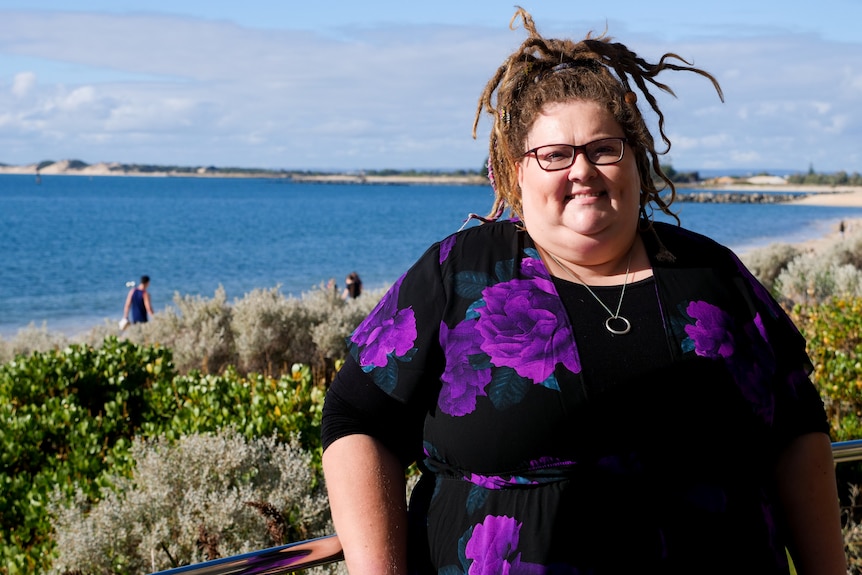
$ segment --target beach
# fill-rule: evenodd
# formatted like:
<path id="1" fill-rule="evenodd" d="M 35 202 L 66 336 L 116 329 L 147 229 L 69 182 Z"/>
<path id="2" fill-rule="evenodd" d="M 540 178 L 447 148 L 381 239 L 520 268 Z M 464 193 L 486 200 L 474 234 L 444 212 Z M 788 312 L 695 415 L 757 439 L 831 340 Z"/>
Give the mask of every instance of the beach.
<path id="1" fill-rule="evenodd" d="M 765 185 L 742 184 L 738 185 L 723 185 L 711 186 L 707 189 L 714 192 L 727 193 L 789 192 L 801 192 L 809 195 L 789 203 L 813 206 L 849 207 L 862 207 L 862 187 L 856 186 L 830 186 L 792 185 L 788 184 L 780 185 Z M 691 188 L 680 188 L 677 190 L 695 191 L 700 188 L 693 187 Z"/>

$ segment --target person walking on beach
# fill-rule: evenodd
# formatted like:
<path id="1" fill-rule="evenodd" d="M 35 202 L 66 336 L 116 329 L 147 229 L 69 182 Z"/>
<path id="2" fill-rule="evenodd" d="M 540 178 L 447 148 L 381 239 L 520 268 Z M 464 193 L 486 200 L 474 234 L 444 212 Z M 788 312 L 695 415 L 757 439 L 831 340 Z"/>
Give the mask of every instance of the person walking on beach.
<path id="1" fill-rule="evenodd" d="M 152 315 L 154 313 L 151 304 L 150 295 L 147 290 L 150 280 L 149 276 L 143 274 L 138 285 L 130 290 L 127 296 L 124 308 L 123 319 L 133 324 L 138 323 L 144 323 L 148 321 L 148 314 Z"/>

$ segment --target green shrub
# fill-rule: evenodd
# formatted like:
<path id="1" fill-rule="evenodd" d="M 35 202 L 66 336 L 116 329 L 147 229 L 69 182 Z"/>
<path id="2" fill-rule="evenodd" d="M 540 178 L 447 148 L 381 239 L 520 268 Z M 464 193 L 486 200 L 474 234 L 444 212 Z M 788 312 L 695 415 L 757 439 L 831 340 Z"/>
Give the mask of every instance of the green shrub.
<path id="1" fill-rule="evenodd" d="M 809 355 L 814 365 L 812 379 L 824 400 L 831 425 L 833 440 L 848 440 L 862 437 L 862 352 L 862 298 L 841 299 L 835 298 L 822 303 L 796 306 L 791 313 L 792 318 L 807 341 Z"/>
<path id="2" fill-rule="evenodd" d="M 222 375 L 201 375 L 198 371 L 180 376 L 175 374 L 169 350 L 154 346 L 141 347 L 114 337 L 106 339 L 101 348 L 79 345 L 48 352 L 37 352 L 0 366 L 0 574 L 45 572 L 51 561 L 54 546 L 46 508 L 51 494 L 58 488 L 58 496 L 77 497 L 92 502 L 108 495 L 111 484 L 131 470 L 130 441 L 162 436 L 178 442 L 183 436 L 232 428 L 248 439 L 272 436 L 285 443 L 300 441 L 315 469 L 319 466 L 319 434 L 324 388 L 314 384 L 309 366 L 295 365 L 281 378 L 252 374 L 243 377 L 230 367 Z"/>
<path id="3" fill-rule="evenodd" d="M 222 375 L 203 375 L 196 372 L 171 379 L 154 382 L 146 397 L 151 417 L 141 425 L 141 434 L 147 437 L 165 436 L 176 441 L 185 435 L 218 431 L 225 427 L 233 427 L 249 439 L 274 435 L 284 442 L 293 434 L 298 433 L 305 448 L 317 454 L 320 444 L 319 432 L 325 389 L 313 382 L 309 367 L 297 364 L 290 375 L 285 375 L 277 379 L 259 374 L 241 376 L 231 367 Z"/>
<path id="4" fill-rule="evenodd" d="M 132 478 L 117 476 L 110 478 L 116 487 L 93 506 L 82 492 L 70 506 L 62 498 L 53 505 L 58 553 L 51 573 L 75 572 L 85 574 L 120 573 L 145 573 L 237 554 L 331 533 L 327 500 L 311 462 L 311 455 L 294 439 L 284 442 L 272 437 L 250 439 L 226 427 L 215 434 L 191 434 L 175 442 L 162 438 L 149 442 L 135 441 L 131 451 L 135 462 Z"/>
<path id="5" fill-rule="evenodd" d="M 61 350 L 34 353 L 26 358 L 22 356 L 0 367 L 0 528 L 0 564 L 5 565 L 8 573 L 42 572 L 50 562 L 51 530 L 45 512 L 50 493 L 56 488 L 68 494 L 79 488 L 94 498 L 107 483 L 105 473 L 113 467 L 118 472 L 128 467 L 128 447 L 145 415 L 144 391 L 155 379 L 172 376 L 170 351 L 158 347 L 143 348 L 111 338 L 99 349 L 86 346 L 71 346 Z"/>

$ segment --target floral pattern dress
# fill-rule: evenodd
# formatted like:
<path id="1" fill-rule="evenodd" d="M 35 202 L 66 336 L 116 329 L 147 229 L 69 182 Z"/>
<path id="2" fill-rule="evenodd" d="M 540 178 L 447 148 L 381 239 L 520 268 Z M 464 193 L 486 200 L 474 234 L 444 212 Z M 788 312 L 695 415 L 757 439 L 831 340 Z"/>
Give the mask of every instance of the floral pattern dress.
<path id="1" fill-rule="evenodd" d="M 642 236 L 652 260 L 661 337 L 649 343 L 669 358 L 602 387 L 585 380 L 577 341 L 578 309 L 567 310 L 528 233 L 515 222 L 497 222 L 461 231 L 434 245 L 389 291 L 348 340 L 352 357 L 380 389 L 406 406 L 421 402 L 424 421 L 422 444 L 414 446 L 423 475 L 410 500 L 410 571 L 445 575 L 659 573 L 787 573 L 783 525 L 773 490 L 772 471 L 780 449 L 800 433 L 828 431 L 821 400 L 807 377 L 810 367 L 803 340 L 781 309 L 729 250 L 695 233 L 658 223 Z"/>

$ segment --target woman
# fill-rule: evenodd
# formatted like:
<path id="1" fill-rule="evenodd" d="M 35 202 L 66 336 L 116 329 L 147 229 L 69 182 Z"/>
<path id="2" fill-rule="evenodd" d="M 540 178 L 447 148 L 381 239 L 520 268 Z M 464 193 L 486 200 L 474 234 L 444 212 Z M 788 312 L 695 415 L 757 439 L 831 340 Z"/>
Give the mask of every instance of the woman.
<path id="1" fill-rule="evenodd" d="M 349 273 L 345 280 L 345 288 L 342 293 L 342 299 L 346 300 L 350 299 L 354 299 L 361 295 L 362 289 L 362 283 L 358 274 L 356 271 Z"/>
<path id="2" fill-rule="evenodd" d="M 542 39 L 528 13 L 517 10 L 530 36 L 491 79 L 479 103 L 493 117 L 489 166 L 496 197 L 492 221 L 508 207 L 515 218 L 466 229 L 434 245 L 393 287 L 349 339 L 351 355 L 329 391 L 324 411 L 324 466 L 334 521 L 350 573 L 591 574 L 622 573 L 788 573 L 787 547 L 799 573 L 845 573 L 835 477 L 823 405 L 807 376 L 811 368 L 803 340 L 784 313 L 730 251 L 699 235 L 649 220 L 653 207 L 668 213 L 675 189 L 661 170 L 655 147 L 629 84 L 635 84 L 659 119 L 659 132 L 666 144 L 662 117 L 648 85 L 671 91 L 654 79 L 663 70 L 693 71 L 719 85 L 711 76 L 670 55 L 653 65 L 605 37 L 577 41 Z M 418 460 L 422 475 L 406 510 L 404 468 Z M 661 196 L 652 179 L 653 170 L 669 190 Z"/>

